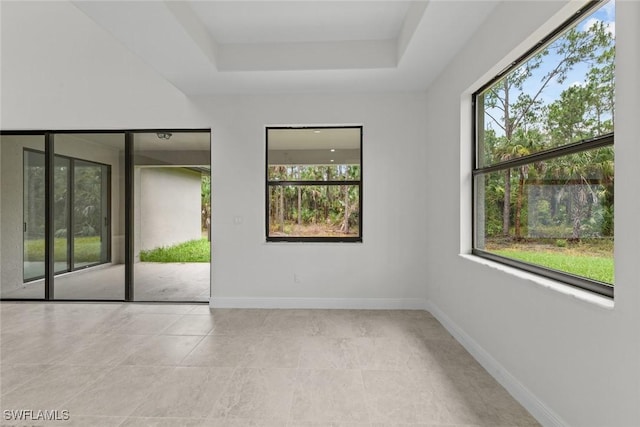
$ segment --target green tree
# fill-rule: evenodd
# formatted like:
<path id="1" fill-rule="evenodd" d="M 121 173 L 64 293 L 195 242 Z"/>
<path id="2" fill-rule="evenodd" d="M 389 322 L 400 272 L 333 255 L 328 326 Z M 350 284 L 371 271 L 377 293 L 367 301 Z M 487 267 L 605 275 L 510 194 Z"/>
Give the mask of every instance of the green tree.
<path id="1" fill-rule="evenodd" d="M 499 143 L 492 145 L 492 152 L 485 156 L 488 161 L 503 161 L 527 155 L 540 150 L 582 139 L 595 124 L 601 129 L 606 128 L 607 109 L 613 105 L 613 96 L 609 97 L 607 82 L 613 79 L 613 39 L 602 21 L 583 29 L 574 27 L 519 67 L 500 80 L 479 97 L 488 130 L 497 127 Z M 519 167 L 517 173 L 517 185 L 514 204 L 512 200 L 512 173 L 510 168 L 504 172 L 504 200 L 502 214 L 502 234 L 508 237 L 511 233 L 510 229 L 512 204 L 514 209 L 515 237 L 521 239 L 521 219 L 525 182 L 528 172 L 527 167 Z M 553 105 L 547 107 L 543 101 L 543 93 L 555 82 L 561 84 L 565 82 L 569 73 L 578 64 L 590 66 L 586 87 L 570 86 Z M 553 64 L 551 68 L 541 74 L 541 65 Z M 545 136 L 545 123 L 550 132 Z"/>

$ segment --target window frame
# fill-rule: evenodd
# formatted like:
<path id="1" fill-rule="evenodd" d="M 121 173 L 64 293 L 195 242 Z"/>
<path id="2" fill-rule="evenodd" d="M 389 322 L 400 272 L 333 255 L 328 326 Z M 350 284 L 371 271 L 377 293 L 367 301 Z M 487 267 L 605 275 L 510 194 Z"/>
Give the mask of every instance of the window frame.
<path id="1" fill-rule="evenodd" d="M 480 140 L 479 134 L 482 130 L 478 128 L 479 119 L 478 98 L 482 93 L 533 56 L 542 48 L 583 18 L 603 4 L 601 0 L 591 0 L 582 7 L 559 26 L 474 92 L 471 97 L 472 121 L 472 140 L 471 193 L 472 200 L 471 207 L 471 253 L 482 258 L 512 267 L 610 298 L 614 297 L 614 285 L 606 283 L 554 269 L 509 258 L 476 248 L 478 227 L 477 222 L 478 193 L 476 186 L 476 177 L 494 172 L 502 171 L 520 166 L 604 147 L 614 147 L 614 131 L 592 138 L 578 141 L 540 151 L 529 155 L 493 163 L 487 166 L 480 167 L 479 155 L 483 148 L 478 146 Z"/>
<path id="2" fill-rule="evenodd" d="M 317 242 L 361 243 L 363 240 L 363 183 L 363 125 L 336 125 L 332 126 L 328 125 L 316 126 L 306 125 L 304 126 L 265 126 L 265 230 L 266 242 Z M 360 136 L 360 151 L 359 156 L 360 176 L 358 180 L 342 180 L 320 181 L 298 180 L 287 180 L 269 181 L 269 130 L 308 130 L 312 129 L 358 129 Z M 287 186 L 338 186 L 341 185 L 357 186 L 359 194 L 358 207 L 358 236 L 270 236 L 269 220 L 270 206 L 270 190 L 272 187 Z"/>

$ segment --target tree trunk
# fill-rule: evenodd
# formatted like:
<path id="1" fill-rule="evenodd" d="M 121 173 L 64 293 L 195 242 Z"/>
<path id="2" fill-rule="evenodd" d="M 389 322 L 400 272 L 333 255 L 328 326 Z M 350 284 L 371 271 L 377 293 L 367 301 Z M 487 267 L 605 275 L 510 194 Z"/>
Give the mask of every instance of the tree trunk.
<path id="1" fill-rule="evenodd" d="M 302 222 L 302 189 L 299 185 L 297 188 L 297 222 L 298 226 L 300 226 Z M 300 166 L 296 166 L 296 176 L 298 180 L 302 180 L 302 175 L 301 173 Z"/>
<path id="2" fill-rule="evenodd" d="M 280 186 L 280 192 L 279 215 L 280 231 L 284 233 L 284 196 L 285 198 L 284 190 L 284 186 Z"/>
<path id="3" fill-rule="evenodd" d="M 333 203 L 333 199 L 330 186 L 326 186 L 328 187 L 325 187 L 327 196 L 325 204 L 324 221 L 326 223 L 328 222 L 329 214 L 331 207 Z M 332 181 L 331 166 L 327 166 L 327 181 Z"/>
<path id="4" fill-rule="evenodd" d="M 519 169 L 519 176 L 517 196 L 516 200 L 515 215 L 515 239 L 522 239 L 521 228 L 521 213 L 523 201 L 524 183 L 524 172 L 521 166 Z"/>
<path id="5" fill-rule="evenodd" d="M 503 213 L 503 235 L 507 238 L 510 234 L 511 186 L 511 172 L 509 168 L 505 172 L 504 198 Z M 511 144 L 511 140 L 513 131 L 510 114 L 509 103 L 509 78 L 504 78 L 504 90 L 505 96 L 504 107 L 505 135 L 508 144 Z M 511 154 L 507 153 L 504 160 L 509 158 Z"/>
<path id="6" fill-rule="evenodd" d="M 572 231 L 572 240 L 578 241 L 580 238 L 581 225 L 582 221 L 585 217 L 587 205 L 588 201 L 586 191 L 582 188 L 577 188 L 572 191 L 574 196 L 572 202 L 571 212 L 573 228 Z"/>
<path id="7" fill-rule="evenodd" d="M 340 229 L 341 232 L 347 234 L 349 233 L 349 218 L 350 214 L 349 197 L 349 187 L 345 185 L 344 210 L 344 217 L 343 222 Z"/>
<path id="8" fill-rule="evenodd" d="M 507 238 L 510 234 L 510 207 L 511 199 L 510 201 L 511 191 L 511 177 L 510 168 L 505 171 L 504 197 L 503 214 L 503 235 Z"/>
<path id="9" fill-rule="evenodd" d="M 273 203 L 270 213 L 272 217 L 272 221 L 270 221 L 270 224 L 276 225 L 279 219 L 279 189 L 280 188 L 276 187 L 271 191 L 270 196 Z"/>
<path id="10" fill-rule="evenodd" d="M 297 210 L 297 224 L 300 225 L 301 225 L 302 215 L 301 216 L 302 200 L 302 194 L 301 187 L 298 187 L 298 191 Z"/>

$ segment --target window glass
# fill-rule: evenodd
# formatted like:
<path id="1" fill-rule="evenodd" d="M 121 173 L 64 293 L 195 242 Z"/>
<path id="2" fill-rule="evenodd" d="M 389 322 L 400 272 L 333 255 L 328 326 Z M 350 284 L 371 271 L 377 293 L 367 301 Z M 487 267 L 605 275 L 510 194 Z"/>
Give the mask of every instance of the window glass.
<path id="1" fill-rule="evenodd" d="M 474 95 L 476 112 L 476 166 L 474 170 L 475 208 L 474 253 L 514 265 L 610 296 L 613 292 L 614 164 L 613 142 L 614 116 L 615 3 L 611 1 L 592 8 L 553 34 L 542 48 L 528 54 L 504 74 L 494 79 Z"/>
<path id="2" fill-rule="evenodd" d="M 480 175 L 476 179 L 476 189 L 483 196 L 478 203 L 480 227 L 476 228 L 484 233 L 476 239 L 476 247 L 498 255 L 612 284 L 613 278 L 613 151 L 612 146 L 560 157 L 544 162 L 523 165 L 514 170 L 498 171 Z M 502 221 L 504 198 L 501 194 L 507 175 L 514 183 L 513 193 L 514 197 L 513 211 L 508 217 L 507 224 Z M 502 231 L 507 225 L 510 235 L 505 236 Z"/>
<path id="3" fill-rule="evenodd" d="M 272 240 L 307 240 L 311 239 L 358 240 L 361 236 L 360 212 L 361 208 L 361 127 L 324 128 L 267 128 L 267 239 Z"/>
<path id="4" fill-rule="evenodd" d="M 611 1 L 574 24 L 507 74 L 479 93 L 476 99 L 478 111 L 478 137 L 480 150 L 478 154 L 478 166 L 481 167 L 532 154 L 547 149 L 589 139 L 613 132 L 614 114 L 615 3 Z"/>

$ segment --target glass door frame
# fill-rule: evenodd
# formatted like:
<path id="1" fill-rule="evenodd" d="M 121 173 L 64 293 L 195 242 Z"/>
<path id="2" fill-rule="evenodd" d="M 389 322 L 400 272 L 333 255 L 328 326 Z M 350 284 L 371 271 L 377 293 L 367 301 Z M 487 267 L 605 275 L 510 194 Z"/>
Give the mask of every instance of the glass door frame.
<path id="1" fill-rule="evenodd" d="M 70 301 L 93 302 L 134 302 L 134 273 L 133 269 L 135 252 L 134 251 L 134 149 L 133 144 L 134 134 L 141 133 L 207 133 L 211 135 L 211 128 L 159 128 L 153 129 L 95 130 L 91 129 L 75 130 L 40 130 L 22 131 L 0 130 L 0 135 L 21 135 L 44 136 L 44 151 L 45 159 L 44 163 L 45 209 L 44 228 L 45 232 L 44 253 L 45 266 L 44 277 L 44 299 L 38 298 L 5 298 L 0 296 L 0 301 L 50 301 L 61 302 Z M 125 180 L 124 211 L 125 226 L 124 261 L 125 268 L 124 287 L 124 299 L 102 299 L 98 300 L 90 299 L 55 299 L 54 283 L 55 279 L 55 262 L 54 255 L 55 229 L 53 225 L 55 216 L 54 207 L 54 195 L 55 189 L 54 182 L 55 160 L 58 155 L 55 154 L 55 136 L 64 134 L 124 134 L 124 176 Z M 156 301 L 160 303 L 208 303 L 201 301 Z M 110 200 L 109 202 L 109 221 L 111 224 Z"/>

